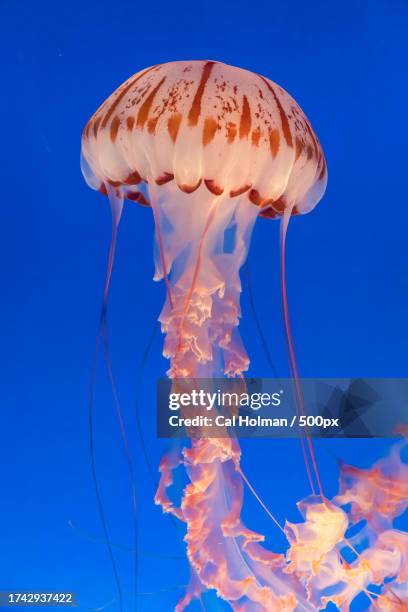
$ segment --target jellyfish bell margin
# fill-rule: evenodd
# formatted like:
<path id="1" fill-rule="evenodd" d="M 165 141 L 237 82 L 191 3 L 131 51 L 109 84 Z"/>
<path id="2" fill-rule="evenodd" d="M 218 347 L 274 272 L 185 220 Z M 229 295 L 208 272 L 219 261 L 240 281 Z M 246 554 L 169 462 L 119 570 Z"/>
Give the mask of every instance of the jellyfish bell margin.
<path id="1" fill-rule="evenodd" d="M 186 61 L 155 65 L 132 76 L 105 101 L 88 122 L 82 136 L 81 168 L 88 185 L 108 196 L 112 206 L 113 230 L 105 294 L 106 298 L 123 200 L 127 199 L 151 207 L 155 222 L 155 280 L 165 280 L 168 295 L 159 318 L 165 338 L 163 354 L 170 360 L 168 375 L 179 386 L 186 378 L 242 377 L 250 363 L 238 333 L 241 285 L 239 272 L 248 252 L 252 230 L 258 216 L 282 219 L 281 242 L 284 280 L 284 246 L 289 217 L 311 211 L 325 193 L 327 174 L 324 154 L 307 118 L 293 99 L 282 88 L 262 76 L 215 61 Z M 344 511 L 321 494 L 304 501 L 300 508 L 305 520 L 301 526 L 289 524 L 283 529 L 289 543 L 288 555 L 276 554 L 263 547 L 264 536 L 248 529 L 241 521 L 244 482 L 251 486 L 240 468 L 240 449 L 236 438 L 193 438 L 189 447 L 163 457 L 159 468 L 161 476 L 155 500 L 164 509 L 185 523 L 187 554 L 191 569 L 191 583 L 175 610 L 183 610 L 206 590 L 213 589 L 237 611 L 286 611 L 323 609 L 330 600 L 344 611 L 358 592 L 365 592 L 373 577 L 372 559 L 345 564 L 338 547 L 343 544 L 349 519 Z M 174 470 L 183 466 L 190 478 L 178 505 L 169 494 Z M 392 554 L 400 558 L 393 537 L 371 554 L 377 561 L 376 577 L 387 575 L 386 563 L 381 563 L 384 546 L 394 546 Z M 287 317 L 286 287 L 283 279 L 282 286 L 292 374 L 298 379 Z M 312 458 L 309 477 L 312 481 L 313 447 L 306 448 Z M 336 595 L 325 594 L 328 587 L 336 587 Z M 322 541 L 318 534 L 323 530 L 327 537 Z M 385 590 L 384 601 L 392 595 Z"/>

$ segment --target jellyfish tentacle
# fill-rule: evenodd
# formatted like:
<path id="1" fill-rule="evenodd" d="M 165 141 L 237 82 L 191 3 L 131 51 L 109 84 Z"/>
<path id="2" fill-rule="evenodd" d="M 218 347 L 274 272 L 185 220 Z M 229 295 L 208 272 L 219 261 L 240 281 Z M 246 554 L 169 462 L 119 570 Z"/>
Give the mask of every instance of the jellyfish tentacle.
<path id="1" fill-rule="evenodd" d="M 121 440 L 127 466 L 131 496 L 132 517 L 134 537 L 134 590 L 135 594 L 134 609 L 137 610 L 137 596 L 138 570 L 138 528 L 137 505 L 137 496 L 136 481 L 132 458 L 129 445 L 127 432 L 113 371 L 109 348 L 109 342 L 107 324 L 107 320 L 105 316 L 103 329 L 104 347 L 104 351 L 110 385 L 112 392 L 117 420 L 119 425 Z"/>
<path id="2" fill-rule="evenodd" d="M 257 310 L 255 306 L 255 302 L 253 293 L 252 288 L 251 278 L 249 265 L 247 260 L 244 266 L 246 277 L 249 300 L 253 316 L 259 337 L 271 371 L 275 378 L 279 379 L 275 364 L 273 362 L 271 354 L 267 343 L 265 337 L 259 318 Z"/>
<path id="3" fill-rule="evenodd" d="M 294 203 L 286 208 L 281 219 L 281 287 L 283 311 L 288 350 L 291 375 L 296 393 L 294 397 L 295 401 L 295 407 L 299 401 L 301 414 L 305 416 L 305 409 L 294 346 L 289 314 L 286 283 L 286 238 L 289 221 L 293 211 Z M 308 427 L 306 425 L 306 438 L 311 462 L 321 498 L 325 499 L 312 441 Z M 302 449 L 305 460 L 306 467 L 313 494 L 315 494 L 310 464 L 304 444 L 304 439 L 302 434 L 301 436 Z M 300 410 L 297 406 L 296 411 Z"/>
<path id="4" fill-rule="evenodd" d="M 89 447 L 91 470 L 93 484 L 98 511 L 111 564 L 115 583 L 118 595 L 119 605 L 120 612 L 123 612 L 123 598 L 119 575 L 113 551 L 103 505 L 96 467 L 96 463 L 94 437 L 94 387 L 96 374 L 96 370 L 101 338 L 104 313 L 103 311 L 100 318 L 92 363 L 88 396 L 88 413 Z"/>
<path id="5" fill-rule="evenodd" d="M 105 360 L 115 408 L 121 439 L 127 467 L 131 497 L 131 501 L 134 543 L 134 609 L 137 610 L 138 558 L 138 529 L 136 480 L 126 427 L 115 379 L 110 355 L 107 319 L 106 313 L 103 322 L 103 339 Z M 109 253 L 107 282 L 105 288 L 105 298 L 107 306 L 108 293 L 112 272 L 117 243 L 117 239 L 118 229 L 123 210 L 123 194 L 120 189 L 116 190 L 108 185 L 107 190 L 112 212 L 112 239 Z"/>
<path id="6" fill-rule="evenodd" d="M 249 480 L 239 465 L 235 467 L 248 487 L 261 506 L 279 529 L 284 533 L 284 529 L 276 518 L 265 504 L 258 494 Z"/>
<path id="7" fill-rule="evenodd" d="M 106 277 L 103 298 L 105 307 L 107 306 L 108 296 L 110 285 L 113 267 L 116 251 L 118 230 L 123 210 L 123 197 L 120 191 L 115 189 L 106 181 L 105 186 L 108 196 L 110 204 L 112 217 L 112 226 L 111 241 L 109 249 Z"/>
<path id="8" fill-rule="evenodd" d="M 169 303 L 171 308 L 173 308 L 173 301 L 171 289 L 168 276 L 169 269 L 168 271 L 161 233 L 161 226 L 159 216 L 156 209 L 156 205 L 152 198 L 151 202 L 151 206 L 153 213 L 157 235 L 157 240 L 159 247 L 160 258 L 161 262 L 162 272 L 165 282 Z"/>
<path id="9" fill-rule="evenodd" d="M 134 559 L 135 563 L 134 578 L 135 594 L 137 590 L 137 584 L 138 564 L 137 560 L 138 538 L 136 495 L 136 488 L 133 464 L 130 452 L 126 429 L 112 368 L 109 347 L 107 321 L 108 298 L 114 262 L 116 253 L 118 230 L 123 210 L 123 195 L 121 190 L 106 182 L 105 187 L 111 207 L 112 223 L 111 241 L 109 248 L 101 314 L 99 324 L 91 377 L 89 407 L 89 421 L 91 466 L 95 492 L 106 543 L 110 557 L 118 593 L 119 607 L 122 612 L 123 606 L 123 595 L 120 583 L 119 575 L 114 557 L 113 548 L 111 543 L 102 501 L 96 470 L 94 446 L 93 401 L 96 368 L 101 340 L 103 340 L 104 354 L 118 422 L 124 452 L 127 463 L 131 491 L 132 513 L 134 528 L 134 546 L 135 554 Z M 135 595 L 135 610 L 137 603 L 137 599 Z"/>
<path id="10" fill-rule="evenodd" d="M 288 328 L 289 318 L 287 312 L 287 305 L 285 308 L 286 298 L 286 265 L 285 242 L 287 228 L 287 224 L 283 234 L 282 225 L 281 228 L 281 289 L 283 309 L 284 319 L 288 349 L 289 359 L 289 368 L 290 372 L 292 393 L 295 411 L 298 417 L 300 416 L 299 399 L 296 388 L 295 379 L 295 375 L 293 367 L 293 363 L 290 354 L 289 340 L 291 336 L 290 329 Z M 315 488 L 305 442 L 303 433 L 303 429 L 300 433 L 300 439 L 303 458 L 307 475 L 313 496 L 315 494 Z M 283 224 L 283 218 L 281 222 Z"/>
<path id="11" fill-rule="evenodd" d="M 112 229 L 111 240 L 109 248 L 103 296 L 102 306 L 98 326 L 89 382 L 88 403 L 88 417 L 89 447 L 91 470 L 93 484 L 98 511 L 110 560 L 118 597 L 119 612 L 123 612 L 123 596 L 118 569 L 116 563 L 102 500 L 96 465 L 94 430 L 94 389 L 98 359 L 103 332 L 107 314 L 107 307 L 110 284 L 116 250 L 118 228 L 123 207 L 123 199 L 121 199 L 109 184 L 106 184 L 106 190 L 110 195 L 109 201 L 111 205 L 112 221 Z"/>
<path id="12" fill-rule="evenodd" d="M 136 418 L 136 425 L 145 462 L 152 480 L 153 482 L 153 468 L 149 458 L 145 441 L 141 420 L 140 416 L 139 401 L 137 396 L 135 410 Z M 137 369 L 136 378 L 136 389 L 139 390 L 143 372 L 148 356 L 157 333 L 158 324 L 156 320 L 143 353 L 142 358 Z M 153 486 L 156 486 L 155 482 Z"/>

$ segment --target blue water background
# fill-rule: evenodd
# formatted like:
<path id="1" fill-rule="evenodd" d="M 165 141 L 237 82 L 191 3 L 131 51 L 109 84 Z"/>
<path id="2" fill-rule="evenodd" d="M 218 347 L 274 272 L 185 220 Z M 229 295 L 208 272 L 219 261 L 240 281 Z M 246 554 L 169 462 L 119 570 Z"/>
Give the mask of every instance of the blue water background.
<path id="1" fill-rule="evenodd" d="M 84 610 L 108 604 L 116 595 L 92 488 L 87 437 L 87 393 L 110 231 L 110 212 L 104 197 L 88 189 L 79 170 L 80 137 L 83 126 L 100 103 L 130 75 L 144 67 L 173 59 L 216 59 L 262 73 L 287 89 L 307 112 L 326 152 L 330 180 L 325 198 L 313 213 L 291 223 L 288 241 L 288 291 L 300 372 L 304 376 L 406 376 L 408 271 L 406 177 L 408 131 L 407 126 L 406 34 L 408 27 L 408 5 L 402 0 L 381 1 L 289 2 L 184 2 L 76 1 L 1 2 L 0 46 L 2 59 L 1 138 L 2 381 L 0 435 L 0 589 L 74 590 Z M 152 283 L 152 217 L 150 211 L 130 203 L 125 210 L 111 292 L 110 321 L 112 358 L 136 464 L 139 499 L 140 548 L 139 611 L 171 610 L 189 576 L 180 530 L 153 505 L 154 481 L 142 455 L 135 424 L 135 403 L 138 396 L 150 461 L 154 471 L 166 444 L 155 439 L 154 382 L 166 369 L 160 333 L 156 333 L 142 378 L 138 368 L 164 298 L 164 286 Z M 244 441 L 243 467 L 278 519 L 298 520 L 295 502 L 309 492 L 298 444 L 294 441 Z M 96 396 L 97 466 L 113 542 L 131 547 L 131 517 L 126 468 L 104 368 L 100 366 Z M 278 280 L 278 224 L 260 220 L 253 235 L 249 263 L 254 301 L 278 373 L 287 374 Z M 366 467 L 389 449 L 389 440 L 336 440 L 315 444 L 324 485 L 329 495 L 336 493 L 339 459 Z M 257 332 L 247 296 L 244 292 L 241 332 L 252 359 L 251 374 L 270 376 L 270 369 Z M 282 551 L 284 540 L 252 497 L 246 494 L 245 519 L 248 526 L 264 533 L 271 548 Z M 130 552 L 115 549 L 126 599 L 126 610 L 131 610 L 132 564 Z M 224 609 L 212 599 L 207 609 Z M 365 603 L 359 599 L 354 610 L 365 610 Z"/>

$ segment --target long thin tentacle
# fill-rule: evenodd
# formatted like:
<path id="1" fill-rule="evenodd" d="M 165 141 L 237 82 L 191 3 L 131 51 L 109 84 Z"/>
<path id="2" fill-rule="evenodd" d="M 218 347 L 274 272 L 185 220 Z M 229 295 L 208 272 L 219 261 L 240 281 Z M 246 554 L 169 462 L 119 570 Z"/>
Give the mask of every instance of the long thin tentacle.
<path id="1" fill-rule="evenodd" d="M 128 470 L 129 483 L 131 492 L 132 515 L 134 538 L 134 581 L 135 597 L 134 608 L 137 609 L 137 599 L 138 569 L 138 528 L 137 505 L 137 498 L 136 481 L 134 471 L 133 462 L 130 450 L 126 428 L 112 368 L 109 347 L 107 321 L 105 317 L 103 328 L 104 346 L 105 357 L 109 379 L 112 391 L 116 414 L 120 432 L 123 448 Z"/>
<path id="2" fill-rule="evenodd" d="M 258 334 L 260 338 L 263 349 L 267 359 L 268 364 L 274 377 L 279 379 L 276 368 L 273 362 L 272 357 L 267 344 L 260 320 L 258 316 L 257 310 L 255 306 L 255 302 L 252 290 L 252 284 L 250 278 L 250 271 L 248 262 L 246 262 L 244 267 L 245 269 L 247 288 L 251 308 Z"/>
<path id="3" fill-rule="evenodd" d="M 91 471 L 98 511 L 111 564 L 118 597 L 119 612 L 123 612 L 123 598 L 119 575 L 110 538 L 97 474 L 96 465 L 94 423 L 94 390 L 98 358 L 104 325 L 106 318 L 109 289 L 116 249 L 118 228 L 123 208 L 123 199 L 119 198 L 112 191 L 112 187 L 108 184 L 107 189 L 110 197 L 112 216 L 112 233 L 108 256 L 107 268 L 104 288 L 102 305 L 96 338 L 89 382 L 88 409 L 89 445 Z"/>
<path id="4" fill-rule="evenodd" d="M 281 285 L 283 312 L 284 320 L 288 349 L 290 368 L 295 390 L 295 408 L 299 404 L 302 415 L 305 415 L 304 401 L 301 387 L 292 334 L 289 313 L 286 282 L 286 262 L 285 251 L 287 230 L 292 211 L 291 207 L 286 208 L 281 221 Z M 320 496 L 325 499 L 312 441 L 308 428 L 306 428 L 306 439 L 310 457 L 310 462 L 303 437 L 301 436 L 302 449 L 305 460 L 306 469 L 313 493 L 315 493 L 312 475 L 311 465 L 317 482 Z"/>

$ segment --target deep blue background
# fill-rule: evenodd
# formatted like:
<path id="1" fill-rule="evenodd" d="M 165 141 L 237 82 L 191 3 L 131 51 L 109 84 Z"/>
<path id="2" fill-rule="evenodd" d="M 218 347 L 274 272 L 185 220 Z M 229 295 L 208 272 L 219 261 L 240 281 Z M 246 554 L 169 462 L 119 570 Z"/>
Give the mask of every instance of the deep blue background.
<path id="1" fill-rule="evenodd" d="M 408 269 L 406 179 L 407 126 L 406 33 L 408 29 L 408 7 L 404 0 L 321 2 L 182 1 L 141 3 L 126 0 L 66 2 L 2 0 L 0 11 L 0 45 L 4 67 L 1 98 L 2 316 L 1 468 L 0 589 L 75 589 L 83 610 L 104 605 L 114 597 L 114 586 L 105 547 L 97 540 L 102 537 L 91 483 L 87 437 L 87 385 L 95 337 L 110 228 L 110 214 L 105 199 L 87 188 L 79 171 L 80 134 L 84 124 L 100 103 L 127 77 L 145 66 L 173 59 L 216 59 L 260 72 L 287 88 L 308 114 L 327 154 L 330 181 L 325 198 L 313 213 L 291 223 L 288 244 L 288 290 L 300 370 L 304 376 L 406 376 Z M 131 204 L 125 210 L 112 286 L 110 315 L 112 355 L 136 461 L 140 500 L 141 552 L 140 591 L 154 595 L 140 595 L 140 610 L 171 610 L 189 573 L 185 561 L 159 555 L 182 556 L 181 532 L 152 503 L 154 487 L 135 433 L 135 402 L 138 395 L 152 466 L 156 466 L 164 446 L 154 438 L 154 380 L 166 370 L 157 333 L 141 382 L 137 368 L 164 298 L 164 286 L 152 284 L 152 220 L 150 211 Z M 297 518 L 295 502 L 308 492 L 298 444 L 290 441 L 244 443 L 243 466 L 278 518 Z M 98 468 L 113 541 L 131 546 L 131 520 L 126 473 L 105 375 L 101 368 L 96 396 Z M 278 289 L 278 225 L 260 220 L 254 234 L 249 262 L 255 302 L 272 355 L 280 374 L 287 372 Z M 337 481 L 336 458 L 366 466 L 387 450 L 389 441 L 348 441 L 317 443 L 317 452 L 327 493 L 334 494 Z M 242 333 L 253 361 L 253 375 L 270 375 L 248 301 L 244 295 Z M 280 550 L 284 541 L 249 495 L 245 513 L 247 525 L 265 532 L 272 547 Z M 116 550 L 125 592 L 132 587 L 130 553 Z"/>

